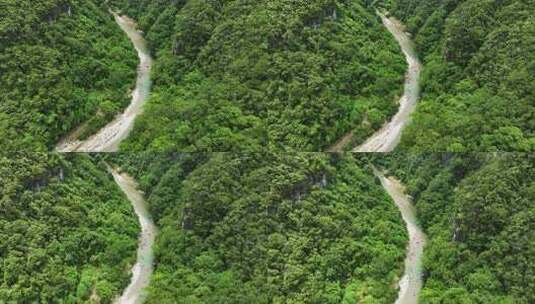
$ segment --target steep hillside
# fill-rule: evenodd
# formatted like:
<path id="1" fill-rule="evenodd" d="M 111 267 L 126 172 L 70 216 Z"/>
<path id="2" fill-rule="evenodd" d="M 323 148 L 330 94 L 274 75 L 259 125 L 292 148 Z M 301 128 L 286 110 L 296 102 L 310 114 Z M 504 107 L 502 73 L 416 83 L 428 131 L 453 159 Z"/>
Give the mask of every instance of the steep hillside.
<path id="1" fill-rule="evenodd" d="M 351 130 L 355 131 L 353 142 L 361 141 L 378 128 L 397 110 L 397 97 L 401 92 L 406 65 L 401 50 L 394 39 L 382 25 L 373 8 L 366 6 L 366 1 L 339 1 L 335 0 L 307 1 L 270 0 L 256 1 L 239 0 L 231 1 L 205 0 L 175 1 L 134 1 L 116 0 L 111 2 L 128 14 L 135 17 L 145 31 L 157 59 L 154 75 L 155 89 L 145 114 L 140 118 L 130 139 L 122 148 L 129 151 L 150 149 L 160 151 L 256 151 L 267 145 L 272 149 L 280 150 L 319 151 L 325 149 Z"/>
<path id="2" fill-rule="evenodd" d="M 364 159 L 330 154 L 220 154 L 186 154 L 155 157 L 151 154 L 134 158 L 123 154 L 122 166 L 137 176 L 148 197 L 151 210 L 161 229 L 157 240 L 156 253 L 157 264 L 149 292 L 149 303 L 357 303 L 393 303 L 397 294 L 396 286 L 403 269 L 404 250 L 407 240 L 404 224 L 395 205 L 384 191 Z"/>
<path id="3" fill-rule="evenodd" d="M 433 1 L 425 0 L 391 0 L 391 12 L 405 21 L 413 34 L 425 64 L 423 79 L 423 98 L 414 118 L 414 123 L 406 130 L 400 149 L 422 151 L 535 151 L 535 24 L 532 19 L 535 12 L 535 0 L 484 1 L 480 0 Z"/>
<path id="4" fill-rule="evenodd" d="M 91 299 L 93 303 L 111 303 L 129 281 L 130 265 L 134 262 L 139 228 L 132 208 L 102 164 L 98 165 L 86 155 L 66 156 L 33 153 L 28 155 L 0 156 L 0 265 L 0 303 L 81 303 Z"/>
<path id="5" fill-rule="evenodd" d="M 88 136 L 112 118 L 129 100 L 129 89 L 134 83 L 137 60 L 133 48 L 125 35 L 115 23 L 103 1 L 57 0 L 0 0 L 0 84 L 0 144 L 9 150 L 50 151 L 58 139 L 82 123 L 86 123 L 85 131 L 80 136 Z"/>
<path id="6" fill-rule="evenodd" d="M 422 303 L 533 303 L 535 299 L 533 292 L 535 288 L 535 264 L 532 258 L 535 254 L 535 169 L 533 156 L 520 154 L 493 155 L 489 154 L 445 154 L 409 155 L 403 154 L 392 157 L 390 166 L 394 175 L 403 178 L 415 200 L 419 218 L 430 239 L 425 251 L 424 265 L 426 274 L 424 287 L 421 298 Z"/>

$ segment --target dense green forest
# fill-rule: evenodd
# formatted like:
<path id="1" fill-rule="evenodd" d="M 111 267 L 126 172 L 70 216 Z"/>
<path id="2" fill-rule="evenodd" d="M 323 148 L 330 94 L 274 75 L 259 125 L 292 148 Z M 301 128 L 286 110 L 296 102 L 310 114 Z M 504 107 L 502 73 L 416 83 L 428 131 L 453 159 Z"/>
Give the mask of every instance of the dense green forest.
<path id="1" fill-rule="evenodd" d="M 116 160 L 122 167 L 136 176 L 147 195 L 150 208 L 161 229 L 156 245 L 156 269 L 151 282 L 148 303 L 393 303 L 397 294 L 397 283 L 403 270 L 404 250 L 407 240 L 404 224 L 395 205 L 384 191 L 364 159 L 350 155 L 322 154 L 234 154 L 230 153 L 159 155 L 147 153 L 133 157 L 129 154 L 119 156 Z"/>
<path id="2" fill-rule="evenodd" d="M 84 122 L 85 129 L 80 136 L 85 137 L 95 132 L 108 121 L 129 102 L 129 91 L 134 82 L 137 62 L 137 58 L 133 47 L 126 36 L 115 22 L 103 0 L 0 0 L 0 145 L 10 150 L 48 151 L 53 148 L 58 139 Z"/>
<path id="3" fill-rule="evenodd" d="M 129 202 L 106 171 L 106 166 L 85 155 L 32 154 L 0 157 L 0 303 L 80 303 L 90 300 L 94 303 L 111 303 L 112 299 L 119 295 L 129 280 L 131 266 L 135 260 L 139 229 L 136 217 Z"/>
<path id="4" fill-rule="evenodd" d="M 535 0 L 450 0 L 338 0 L 296 1 L 292 0 L 232 1 L 208 0 L 155 1 L 145 0 L 46 0 L 30 1 L 0 0 L 0 144 L 10 150 L 49 151 L 60 138 L 79 126 L 83 126 L 80 137 L 87 137 L 101 127 L 126 105 L 135 76 L 136 57 L 134 49 L 109 12 L 110 6 L 135 18 L 145 33 L 157 61 L 153 74 L 155 89 L 144 113 L 137 121 L 131 137 L 121 147 L 128 151 L 258 151 L 264 148 L 289 151 L 322 151 L 351 131 L 354 135 L 350 147 L 362 141 L 381 126 L 396 111 L 406 65 L 399 47 L 375 14 L 375 8 L 385 8 L 405 22 L 412 33 L 425 66 L 422 83 L 423 96 L 411 125 L 406 129 L 399 149 L 413 151 L 535 151 L 535 27 L 533 19 Z"/>
<path id="5" fill-rule="evenodd" d="M 402 19 L 408 25 L 408 30 L 415 34 L 415 40 L 425 65 L 423 76 L 423 99 L 419 105 L 412 125 L 405 131 L 400 148 L 404 150 L 423 151 L 535 151 L 535 24 L 532 19 L 535 12 L 535 0 L 509 0 L 503 1 L 481 0 L 457 0 L 451 1 L 429 0 L 389 0 L 391 12 Z"/>
<path id="6" fill-rule="evenodd" d="M 354 141 L 361 141 L 378 128 L 397 110 L 397 98 L 400 94 L 406 65 L 399 47 L 394 39 L 382 25 L 368 1 L 341 1 L 337 0 L 305 1 L 272 0 L 255 1 L 239 0 L 235 1 L 201 0 L 179 1 L 115 0 L 110 2 L 127 14 L 135 18 L 144 31 L 157 60 L 153 75 L 155 86 L 145 114 L 140 117 L 130 138 L 122 147 L 126 151 L 154 150 L 161 151 L 257 151 L 266 146 L 279 150 L 320 151 L 331 145 L 349 131 L 355 131 Z"/>
<path id="7" fill-rule="evenodd" d="M 535 159 L 534 155 L 514 154 L 430 154 L 418 155 L 398 154 L 387 158 L 392 173 L 405 181 L 416 205 L 420 221 L 430 240 L 424 252 L 425 284 L 421 296 L 421 303 L 504 303 L 526 304 L 535 302 L 535 260 L 535 204 Z"/>
<path id="8" fill-rule="evenodd" d="M 0 302 L 80 303 L 86 301 L 109 303 L 126 287 L 134 259 L 139 229 L 132 207 L 108 173 L 104 161 L 120 166 L 136 178 L 145 193 L 150 210 L 160 230 L 155 245 L 156 264 L 148 294 L 149 303 L 393 303 L 397 294 L 397 284 L 403 271 L 407 233 L 398 210 L 372 173 L 371 164 L 384 168 L 404 182 L 416 205 L 419 220 L 429 239 L 424 251 L 424 285 L 420 301 L 432 304 L 457 303 L 476 304 L 483 303 L 533 304 L 535 239 L 535 157 L 527 154 L 399 154 L 381 155 L 309 153 L 226 153 L 160 154 L 147 152 L 136 154 L 83 155 L 36 154 L 0 156 Z"/>

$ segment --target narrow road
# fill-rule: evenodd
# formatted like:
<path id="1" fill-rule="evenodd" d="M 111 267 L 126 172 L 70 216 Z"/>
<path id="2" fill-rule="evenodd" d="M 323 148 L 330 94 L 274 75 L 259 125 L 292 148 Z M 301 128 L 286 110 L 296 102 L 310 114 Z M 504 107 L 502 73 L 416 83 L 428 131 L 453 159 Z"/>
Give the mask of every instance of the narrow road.
<path id="1" fill-rule="evenodd" d="M 416 212 L 411 200 L 405 193 L 404 187 L 399 181 L 392 177 L 387 178 L 380 172 L 375 170 L 376 176 L 380 179 L 383 186 L 387 192 L 392 198 L 399 209 L 406 224 L 409 234 L 409 243 L 407 247 L 407 253 L 405 261 L 405 273 L 399 283 L 400 289 L 396 304 L 417 304 L 420 291 L 423 284 L 423 272 L 422 263 L 423 251 L 426 241 L 426 237 L 422 230 L 418 227 L 416 216 Z"/>
<path id="2" fill-rule="evenodd" d="M 115 20 L 121 28 L 131 40 L 138 53 L 140 61 L 138 68 L 138 73 L 136 87 L 132 95 L 132 99 L 131 103 L 123 113 L 118 115 L 115 119 L 103 128 L 96 134 L 84 141 L 80 141 L 76 139 L 77 129 L 58 144 L 56 149 L 60 152 L 114 152 L 118 151 L 119 145 L 129 134 L 133 127 L 136 116 L 142 112 L 143 107 L 149 96 L 151 84 L 150 73 L 153 62 L 148 49 L 147 44 L 140 31 L 136 30 L 136 23 L 127 17 L 118 15 L 114 13 Z"/>
<path id="3" fill-rule="evenodd" d="M 153 246 L 157 230 L 152 220 L 141 192 L 137 188 L 137 184 L 131 177 L 126 174 L 122 174 L 114 169 L 109 169 L 115 181 L 126 195 L 131 202 L 138 217 L 142 228 L 137 255 L 137 261 L 132 270 L 132 277 L 131 282 L 125 290 L 120 298 L 115 301 L 116 304 L 138 304 L 142 303 L 145 297 L 144 289 L 149 285 L 151 276 L 153 271 L 153 263 L 154 259 Z"/>
<path id="4" fill-rule="evenodd" d="M 420 85 L 419 83 L 422 66 L 419 60 L 413 43 L 407 32 L 406 34 L 404 25 L 396 19 L 392 17 L 387 17 L 383 14 L 379 14 L 385 26 L 392 34 L 399 43 L 409 65 L 406 78 L 404 93 L 400 100 L 400 105 L 398 113 L 384 126 L 361 145 L 355 148 L 352 152 L 390 152 L 394 150 L 399 143 L 401 138 L 402 132 L 409 120 L 411 115 L 414 111 L 420 94 Z"/>

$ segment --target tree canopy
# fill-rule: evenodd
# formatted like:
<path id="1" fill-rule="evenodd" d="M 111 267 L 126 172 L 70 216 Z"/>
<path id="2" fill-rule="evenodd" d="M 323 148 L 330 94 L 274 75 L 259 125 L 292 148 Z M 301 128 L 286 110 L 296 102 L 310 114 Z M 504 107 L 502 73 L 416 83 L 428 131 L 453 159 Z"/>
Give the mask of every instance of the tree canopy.
<path id="1" fill-rule="evenodd" d="M 534 282 L 535 264 L 532 258 L 535 253 L 535 209 L 533 203 L 535 196 L 535 163 L 532 155 L 522 154 L 430 154 L 421 155 L 399 154 L 390 157 L 389 166 L 393 174 L 402 178 L 407 183 L 409 192 L 414 198 L 420 220 L 430 239 L 424 251 L 425 284 L 420 299 L 422 303 L 534 303 Z"/>
<path id="2" fill-rule="evenodd" d="M 137 62 L 137 57 L 129 40 L 114 21 L 103 1 L 97 0 L 86 1 L 74 0 L 0 0 L 0 143 L 6 150 L 51 151 L 60 138 L 83 123 L 85 127 L 79 136 L 83 138 L 92 134 L 110 120 L 118 112 L 129 103 L 129 91 L 134 82 Z"/>
<path id="3" fill-rule="evenodd" d="M 484 0 L 431 1 L 427 0 L 390 0 L 390 8 L 393 14 L 402 18 L 414 36 L 425 65 L 423 76 L 423 98 L 417 109 L 413 122 L 404 133 L 400 150 L 424 151 L 535 151 L 535 94 L 535 24 L 532 17 L 535 12 L 535 2 L 531 0 L 496 1 Z"/>
<path id="4" fill-rule="evenodd" d="M 406 65 L 400 48 L 366 1 L 340 1 L 336 0 L 306 1 L 271 0 L 267 1 L 214 1 L 197 0 L 168 2 L 162 1 L 126 1 L 116 0 L 110 2 L 127 14 L 135 17 L 144 31 L 157 60 L 153 74 L 155 87 L 146 111 L 137 121 L 133 133 L 122 148 L 127 151 L 138 151 L 148 149 L 154 151 L 258 151 L 266 147 L 272 150 L 303 151 L 322 151 L 350 131 L 354 131 L 355 137 L 352 142 L 361 141 L 378 128 L 396 111 Z"/>
<path id="5" fill-rule="evenodd" d="M 137 219 L 129 202 L 106 171 L 106 167 L 86 155 L 68 155 L 28 153 L 23 155 L 0 155 L 0 241 L 0 303 L 74 303 L 91 302 L 110 303 L 120 293 L 129 281 L 130 269 L 135 259 L 139 229 Z"/>
<path id="6" fill-rule="evenodd" d="M 149 303 L 393 303 L 397 294 L 397 283 L 403 271 L 404 250 L 407 240 L 404 224 L 395 205 L 375 178 L 365 158 L 348 155 L 247 153 L 172 154 L 165 157 L 148 153 L 131 158 L 131 153 L 118 156 L 121 166 L 136 176 L 147 195 L 151 210 L 161 228 L 156 247 L 156 268 L 149 292 Z"/>

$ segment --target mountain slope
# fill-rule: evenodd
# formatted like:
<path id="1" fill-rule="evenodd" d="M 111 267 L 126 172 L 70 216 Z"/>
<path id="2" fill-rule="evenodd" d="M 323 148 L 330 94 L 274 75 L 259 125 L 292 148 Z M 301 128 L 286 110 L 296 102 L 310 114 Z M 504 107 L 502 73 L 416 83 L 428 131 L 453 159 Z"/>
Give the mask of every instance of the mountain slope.
<path id="1" fill-rule="evenodd" d="M 85 131 L 79 134 L 83 137 L 90 135 L 114 116 L 129 101 L 128 92 L 134 81 L 137 59 L 133 48 L 125 35 L 115 23 L 103 1 L 57 0 L 22 1 L 16 0 L 0 0 L 0 84 L 0 144 L 9 150 L 50 151 L 58 140 L 80 124 L 85 123 Z"/>
<path id="2" fill-rule="evenodd" d="M 409 193 L 413 196 L 423 228 L 428 234 L 430 240 L 424 252 L 425 283 L 421 298 L 422 303 L 532 303 L 535 299 L 533 295 L 535 266 L 532 257 L 535 253 L 535 239 L 534 226 L 535 172 L 533 156 L 521 154 L 438 154 L 416 155 L 400 154 L 392 157 L 390 166 L 394 175 L 403 177 L 408 186 Z"/>
<path id="3" fill-rule="evenodd" d="M 346 1 L 324 0 L 314 2 L 281 0 L 271 1 L 203 1 L 197 0 L 168 2 L 162 1 L 117 1 L 111 1 L 129 15 L 135 16 L 144 30 L 157 59 L 154 75 L 155 89 L 145 115 L 140 118 L 130 139 L 122 148 L 131 151 L 148 149 L 160 151 L 257 151 L 266 145 L 275 150 L 320 151 L 325 149 L 351 130 L 355 131 L 354 142 L 363 140 L 396 112 L 406 66 L 403 56 L 395 40 L 382 25 L 373 8 L 366 6 L 366 1 Z"/>
<path id="4" fill-rule="evenodd" d="M 408 240 L 404 225 L 396 207 L 366 164 L 366 159 L 326 154 L 246 154 L 215 153 L 203 155 L 187 154 L 154 157 L 150 154 L 133 158 L 123 154 L 122 166 L 136 175 L 147 195 L 152 214 L 156 217 L 160 230 L 156 248 L 156 267 L 149 293 L 148 303 L 174 303 L 179 302 L 198 303 L 270 303 L 277 302 L 300 303 L 393 303 L 397 294 L 396 285 L 403 271 L 404 249 Z"/>
<path id="5" fill-rule="evenodd" d="M 412 33 L 424 60 L 425 68 L 423 76 L 423 98 L 414 117 L 414 122 L 405 132 L 399 149 L 419 151 L 535 151 L 535 145 L 535 54 L 535 24 L 533 20 L 535 4 L 533 0 L 482 1 L 478 0 L 439 1 L 418 0 L 394 0 L 390 8 L 393 14 L 403 19 Z"/>
<path id="6" fill-rule="evenodd" d="M 110 303 L 128 283 L 131 265 L 135 260 L 135 253 L 137 245 L 138 223 L 130 204 L 107 173 L 105 167 L 85 155 L 64 156 L 53 154 L 32 154 L 0 157 L 0 239 L 0 302 L 15 303 L 56 303 L 60 302 L 79 303 L 86 301 Z"/>

